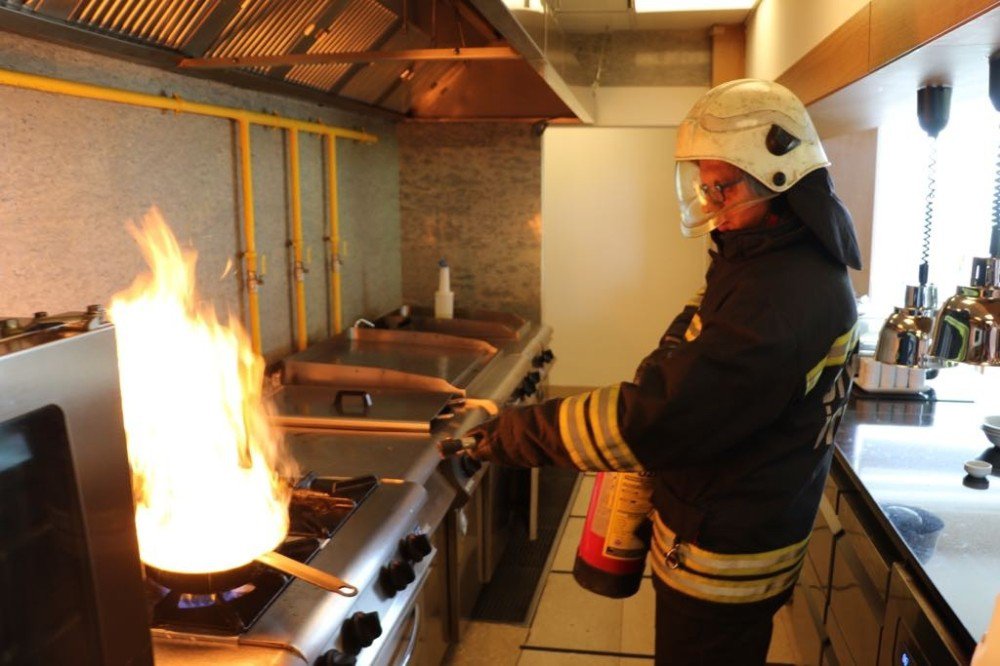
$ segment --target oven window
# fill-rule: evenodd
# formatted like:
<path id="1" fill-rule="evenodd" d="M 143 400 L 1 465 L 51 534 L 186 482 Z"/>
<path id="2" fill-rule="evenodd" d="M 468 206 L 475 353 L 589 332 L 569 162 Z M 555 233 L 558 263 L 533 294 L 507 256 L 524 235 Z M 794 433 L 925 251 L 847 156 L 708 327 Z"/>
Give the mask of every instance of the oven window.
<path id="1" fill-rule="evenodd" d="M 53 405 L 0 424 L 0 604 L 0 664 L 100 664 L 100 654 L 93 589 L 78 490 L 74 474 L 66 426 L 62 411 Z"/>

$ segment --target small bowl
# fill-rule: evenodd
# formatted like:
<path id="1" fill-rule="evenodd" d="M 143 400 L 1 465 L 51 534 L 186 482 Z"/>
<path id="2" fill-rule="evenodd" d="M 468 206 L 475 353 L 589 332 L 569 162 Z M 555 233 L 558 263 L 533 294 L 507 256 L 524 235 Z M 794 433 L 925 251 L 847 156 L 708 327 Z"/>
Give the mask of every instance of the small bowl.
<path id="1" fill-rule="evenodd" d="M 995 447 L 1000 448 L 1000 429 L 997 429 L 984 422 L 982 429 L 987 438 Z M 998 417 L 990 417 L 994 419 Z"/>
<path id="2" fill-rule="evenodd" d="M 991 474 L 993 470 L 992 464 L 979 460 L 970 460 L 965 463 L 964 466 L 965 471 L 971 476 L 975 478 L 984 478 Z"/>
<path id="3" fill-rule="evenodd" d="M 991 430 L 996 432 L 1000 432 L 1000 415 L 996 415 L 994 416 L 989 416 L 985 417 L 982 426 L 984 430 Z"/>

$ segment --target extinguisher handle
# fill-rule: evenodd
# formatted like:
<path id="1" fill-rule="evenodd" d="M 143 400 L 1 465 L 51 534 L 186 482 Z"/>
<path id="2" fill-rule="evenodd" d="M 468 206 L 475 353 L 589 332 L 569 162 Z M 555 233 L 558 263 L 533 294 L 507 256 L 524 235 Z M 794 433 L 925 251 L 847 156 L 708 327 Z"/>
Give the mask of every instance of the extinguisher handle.
<path id="1" fill-rule="evenodd" d="M 477 441 L 475 437 L 469 436 L 458 438 L 445 438 L 438 442 L 437 447 L 442 457 L 449 457 L 470 449 L 474 448 Z"/>

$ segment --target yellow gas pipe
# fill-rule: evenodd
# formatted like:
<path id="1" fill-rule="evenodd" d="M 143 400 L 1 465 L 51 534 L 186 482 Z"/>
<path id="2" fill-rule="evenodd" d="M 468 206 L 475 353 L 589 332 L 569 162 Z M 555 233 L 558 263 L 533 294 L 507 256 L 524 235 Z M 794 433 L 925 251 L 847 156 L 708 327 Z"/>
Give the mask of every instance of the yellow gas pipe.
<path id="1" fill-rule="evenodd" d="M 336 146 L 332 137 L 328 135 L 324 137 L 326 160 L 328 215 L 328 227 L 327 240 L 329 244 L 330 279 L 330 322 L 333 334 L 339 333 L 342 329 L 342 314 L 339 229 Z"/>
<path id="2" fill-rule="evenodd" d="M 290 128 L 288 132 L 289 139 L 290 183 L 291 189 L 292 237 L 291 241 L 293 252 L 293 278 L 295 290 L 296 324 L 296 349 L 300 351 L 305 349 L 308 343 L 307 336 L 306 307 L 304 277 L 306 270 L 303 261 L 303 247 L 301 205 L 299 136 L 297 128 Z"/>
<path id="3" fill-rule="evenodd" d="M 167 97 L 129 91 L 0 69 L 0 84 L 15 87 L 91 99 L 115 102 L 150 108 L 236 120 L 242 119 L 255 124 L 286 129 L 296 129 L 322 135 L 353 139 L 364 142 L 376 142 L 378 137 L 362 132 L 349 130 L 319 123 L 293 119 L 262 113 L 233 108 L 187 101 L 177 96 Z"/>
<path id="4" fill-rule="evenodd" d="M 250 125 L 245 119 L 237 120 L 239 132 L 242 192 L 242 213 L 245 242 L 246 283 L 250 324 L 251 343 L 255 352 L 261 353 L 262 345 L 261 339 L 258 289 L 261 279 L 258 273 L 255 239 L 255 224 L 250 142 Z"/>
<path id="5" fill-rule="evenodd" d="M 294 153 L 292 160 L 293 216 L 293 246 L 295 250 L 297 328 L 296 343 L 300 350 L 307 344 L 305 313 L 305 296 L 303 279 L 301 211 L 298 148 L 298 130 L 323 135 L 327 144 L 327 155 L 336 159 L 332 147 L 334 137 L 347 138 L 369 143 L 377 141 L 377 136 L 322 124 L 221 106 L 187 101 L 177 96 L 166 97 L 0 69 L 0 85 L 96 100 L 127 104 L 135 106 L 222 118 L 237 121 L 240 133 L 241 175 L 243 182 L 243 218 L 247 247 L 246 251 L 248 300 L 252 344 L 256 352 L 261 353 L 259 304 L 256 288 L 260 281 L 257 273 L 249 140 L 249 123 L 286 129 L 290 131 L 290 153 Z M 335 163 L 328 159 L 328 177 L 332 182 L 330 210 L 331 244 L 339 233 L 336 214 Z M 339 266 L 336 266 L 331 295 L 335 332 L 340 331 L 341 303 Z M 333 245 L 335 256 L 339 259 L 337 246 Z"/>

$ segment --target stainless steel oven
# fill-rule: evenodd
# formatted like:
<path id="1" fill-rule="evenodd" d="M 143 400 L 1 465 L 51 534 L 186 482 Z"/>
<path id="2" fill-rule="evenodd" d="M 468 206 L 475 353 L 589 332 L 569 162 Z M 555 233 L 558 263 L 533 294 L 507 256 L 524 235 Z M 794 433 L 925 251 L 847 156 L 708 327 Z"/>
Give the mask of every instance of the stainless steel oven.
<path id="1" fill-rule="evenodd" d="M 447 567 L 444 557 L 437 557 L 431 564 L 413 604 L 406 615 L 406 619 L 400 623 L 387 642 L 376 662 L 376 666 L 436 666 L 442 663 L 451 641 L 448 628 Z M 444 530 L 438 530 L 432 538 L 432 544 L 436 553 L 443 554 L 445 545 Z"/>
<path id="2" fill-rule="evenodd" d="M 121 410 L 114 333 L 95 311 L 61 320 L 37 317 L 35 324 L 22 327 L 15 319 L 4 319 L 2 331 L 14 334 L 0 337 L 0 591 L 0 660 L 10 664 L 152 664 L 152 656 L 134 524 L 134 512 Z"/>
<path id="3" fill-rule="evenodd" d="M 895 563 L 891 572 L 888 603 L 886 608 L 884 633 L 878 662 L 878 666 L 956 666 L 967 663 L 963 650 L 945 628 L 945 624 L 939 617 L 918 587 L 903 564 Z"/>

